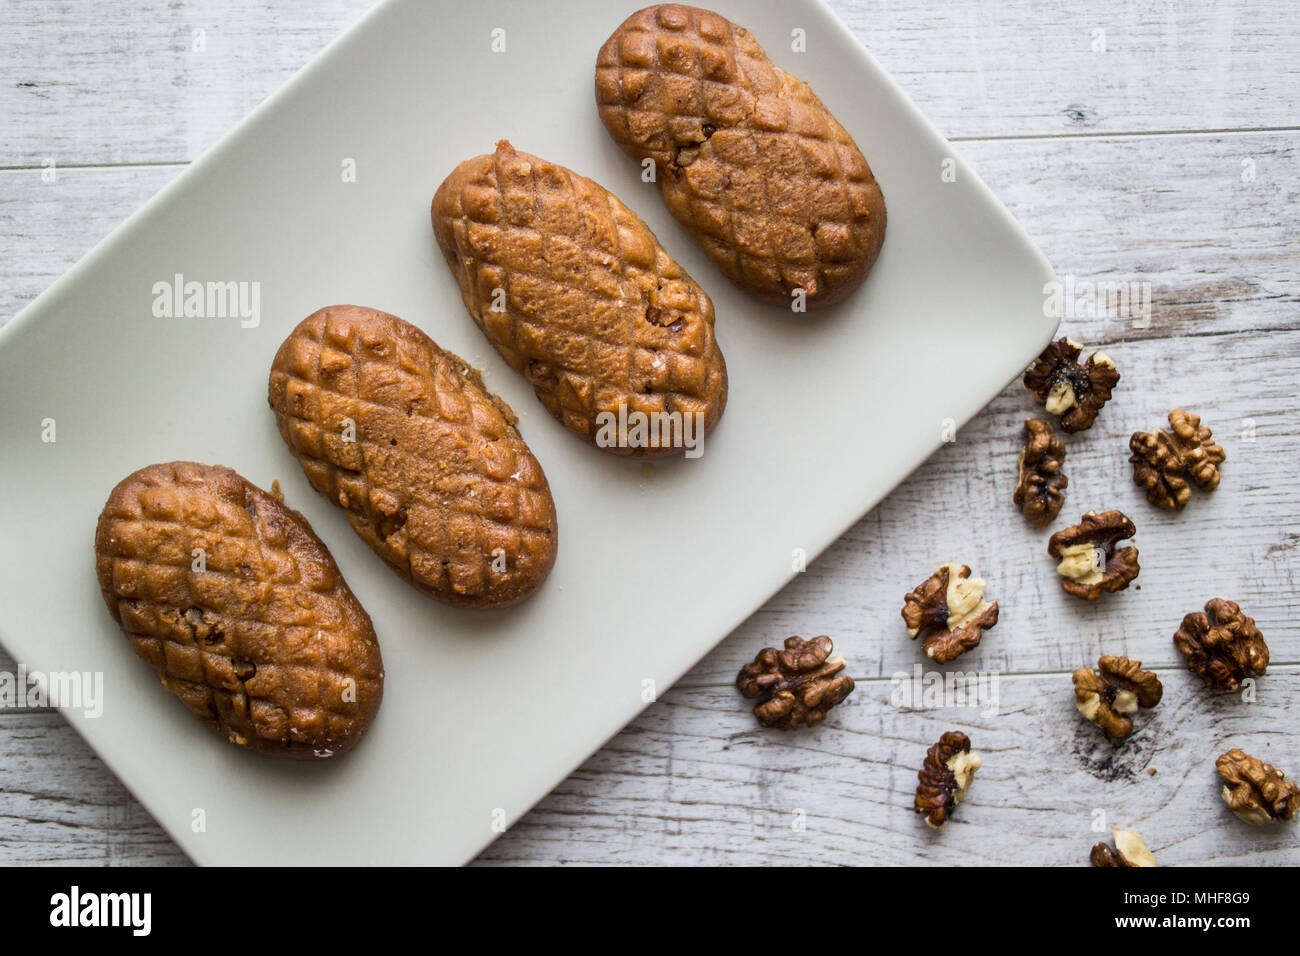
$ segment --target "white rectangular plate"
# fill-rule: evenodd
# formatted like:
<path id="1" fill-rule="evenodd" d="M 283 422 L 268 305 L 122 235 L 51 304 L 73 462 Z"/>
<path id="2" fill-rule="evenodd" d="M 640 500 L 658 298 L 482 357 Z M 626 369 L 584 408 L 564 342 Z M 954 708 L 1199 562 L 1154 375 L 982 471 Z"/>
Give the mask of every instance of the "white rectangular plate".
<path id="1" fill-rule="evenodd" d="M 64 713 L 197 863 L 458 863 L 470 858 L 645 706 L 648 686 L 661 692 L 791 577 L 794 548 L 814 557 L 940 445 L 944 428 L 962 425 L 1034 357 L 1056 328 L 1041 306 L 1051 268 L 1010 216 L 827 8 L 817 2 L 718 0 L 716 10 L 749 28 L 777 63 L 807 80 L 860 144 L 882 185 L 890 216 L 884 250 L 866 286 L 836 310 L 802 316 L 750 301 L 719 274 L 601 128 L 592 98 L 594 60 L 601 42 L 639 4 L 606 1 L 437 3 L 392 0 L 371 13 L 0 331 L 0 550 L 0 640 L 31 670 L 104 672 L 103 716 Z M 242 751 L 198 725 L 134 654 L 103 608 L 92 567 L 95 518 L 114 484 L 139 466 L 175 458 L 229 465 L 263 488 L 280 479 L 289 505 L 305 512 L 376 623 L 388 673 L 383 709 L 357 752 L 323 764 L 284 763 Z M 489 347 L 465 312 L 432 237 L 428 209 L 435 187 L 459 160 L 491 150 L 497 138 L 590 176 L 621 196 L 712 296 L 731 381 L 727 412 L 699 459 L 636 463 L 588 448 L 546 415 L 527 386 Z M 265 398 L 269 364 L 280 341 L 304 315 L 329 303 L 361 303 L 400 315 L 486 371 L 487 383 L 519 411 L 523 433 L 549 476 L 560 518 L 560 559 L 541 593 L 513 611 L 478 613 L 447 609 L 402 583 L 349 529 L 342 512 L 316 496 L 277 434 Z M 245 329 L 237 319 L 155 318 L 153 285 L 180 273 L 188 280 L 260 282 L 260 325 Z M 805 30 L 807 53 L 792 51 L 792 30 Z M 42 441 L 43 420 L 55 420 L 57 441 Z M 941 176 L 946 158 L 955 158 L 955 183 Z M 504 31 L 505 52 L 491 49 L 496 28 Z M 752 720 L 738 697 L 737 726 Z"/>

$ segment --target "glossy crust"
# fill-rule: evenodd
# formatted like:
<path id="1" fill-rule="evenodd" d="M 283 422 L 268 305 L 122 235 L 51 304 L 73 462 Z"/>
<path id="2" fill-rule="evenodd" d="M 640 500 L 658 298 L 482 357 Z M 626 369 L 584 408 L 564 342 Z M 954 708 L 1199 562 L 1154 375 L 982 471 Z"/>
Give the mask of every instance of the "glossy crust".
<path id="1" fill-rule="evenodd" d="M 664 202 L 725 275 L 743 289 L 769 302 L 791 307 L 793 289 L 804 289 L 809 308 L 840 302 L 864 280 L 881 250 L 887 225 L 884 197 L 861 150 L 807 84 L 774 66 L 749 31 L 708 10 L 668 3 L 642 10 L 629 17 L 602 46 L 597 59 L 594 93 L 602 122 L 619 147 L 639 161 L 653 159 Z"/>
<path id="2" fill-rule="evenodd" d="M 707 432 L 722 416 L 727 394 L 727 368 L 714 334 L 714 311 L 709 297 L 662 248 L 649 228 L 610 192 L 567 169 L 522 152 L 502 140 L 494 153 L 461 162 L 439 187 L 432 202 L 432 222 L 438 244 L 459 285 L 468 312 L 507 363 L 529 380 L 546 410 L 577 435 L 611 453 L 635 458 L 681 454 L 680 444 L 656 442 L 642 448 L 601 440 L 602 413 L 617 417 L 620 411 L 688 415 Z"/>
<path id="3" fill-rule="evenodd" d="M 114 488 L 99 518 L 95 542 L 98 579 L 108 609 L 130 639 L 137 655 L 155 667 L 165 688 L 178 696 L 198 719 L 237 745 L 274 755 L 307 759 L 331 757 L 354 747 L 382 702 L 383 665 L 372 621 L 347 586 L 327 549 L 302 516 L 228 468 L 187 462 L 150 465 L 128 476 Z"/>
<path id="4" fill-rule="evenodd" d="M 505 607 L 525 599 L 541 585 L 554 565 L 558 539 L 556 510 L 544 472 L 517 429 L 513 410 L 484 387 L 479 373 L 401 318 L 357 305 L 321 309 L 300 323 L 278 350 L 271 369 L 268 399 L 282 437 L 317 491 L 344 509 L 355 532 L 395 570 L 421 590 L 452 605 L 473 608 Z"/>

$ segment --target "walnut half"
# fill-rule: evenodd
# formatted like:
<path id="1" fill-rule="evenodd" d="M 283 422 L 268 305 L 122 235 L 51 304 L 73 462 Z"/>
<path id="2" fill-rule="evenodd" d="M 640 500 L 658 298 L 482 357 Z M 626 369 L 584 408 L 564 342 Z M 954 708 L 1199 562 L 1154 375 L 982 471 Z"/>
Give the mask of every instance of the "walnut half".
<path id="1" fill-rule="evenodd" d="M 1118 656 L 1101 656 L 1096 670 L 1084 667 L 1073 673 L 1077 709 L 1084 717 L 1097 725 L 1113 739 L 1123 739 L 1131 734 L 1133 727 L 1131 715 L 1140 708 L 1152 708 L 1162 699 L 1163 687 L 1156 674 L 1141 670 L 1141 662 Z"/>
<path id="2" fill-rule="evenodd" d="M 763 698 L 752 710 L 761 725 L 788 730 L 813 725 L 823 720 L 830 709 L 845 699 L 854 689 L 854 682 L 849 675 L 841 673 L 845 666 L 844 658 L 828 658 L 834 646 L 830 638 L 823 635 L 806 641 L 797 636 L 787 638 L 783 650 L 766 648 L 759 652 L 754 661 L 741 669 L 737 679 L 737 687 L 746 698 Z"/>
<path id="3" fill-rule="evenodd" d="M 1100 512 L 1090 511 L 1083 515 L 1080 524 L 1057 532 L 1049 540 L 1049 554 L 1059 562 L 1056 569 L 1062 578 L 1062 587 L 1068 593 L 1086 600 L 1097 600 L 1103 592 L 1115 592 L 1126 588 L 1139 574 L 1138 549 L 1131 545 L 1122 549 L 1117 548 L 1118 542 L 1132 537 L 1137 532 L 1133 522 L 1119 510 Z"/>
<path id="4" fill-rule="evenodd" d="M 1023 383 L 1043 404 L 1049 414 L 1060 416 L 1060 426 L 1066 433 L 1073 433 L 1091 428 L 1097 414 L 1109 399 L 1120 377 L 1113 360 L 1102 350 L 1095 351 L 1083 365 L 1078 362 L 1083 347 L 1067 337 L 1050 344 L 1024 374 Z"/>
<path id="5" fill-rule="evenodd" d="M 1285 774 L 1268 764 L 1237 749 L 1233 749 L 1218 757 L 1215 768 L 1225 783 L 1221 793 L 1223 800 L 1234 814 L 1245 823 L 1258 826 L 1291 820 L 1300 810 L 1300 789 L 1294 782 L 1286 780 Z"/>
<path id="6" fill-rule="evenodd" d="M 1205 492 L 1213 491 L 1221 481 L 1218 466 L 1226 460 L 1226 454 L 1221 446 L 1213 442 L 1211 429 L 1201 424 L 1200 417 L 1179 408 L 1169 413 L 1170 431 L 1160 429 L 1150 433 L 1134 433 L 1130 438 L 1131 462 L 1134 467 L 1134 482 L 1143 488 L 1150 503 L 1164 510 L 1182 510 L 1190 500 L 1191 492 L 1189 481 Z"/>
<path id="7" fill-rule="evenodd" d="M 925 815 L 925 824 L 936 829 L 943 829 L 953 809 L 966 795 L 975 773 L 982 765 L 981 755 L 972 751 L 969 737 L 960 731 L 950 731 L 943 734 L 939 741 L 928 749 L 922 768 L 918 773 L 918 785 L 914 800 L 914 811 Z"/>
<path id="8" fill-rule="evenodd" d="M 1068 478 L 1060 470 L 1065 457 L 1065 447 L 1056 435 L 1050 422 L 1039 419 L 1029 419 L 1025 421 L 1026 442 L 1018 460 L 1019 479 L 1013 495 L 1013 503 L 1021 509 L 1027 520 L 1035 526 L 1045 526 L 1057 518 L 1064 501 L 1064 490 L 1068 484 Z"/>
<path id="9" fill-rule="evenodd" d="M 943 566 L 929 578 L 905 596 L 902 613 L 909 637 L 914 639 L 924 633 L 923 652 L 937 663 L 946 663 L 979 644 L 983 631 L 996 625 L 999 612 L 997 603 L 982 600 L 987 583 L 982 579 L 968 577 L 971 572 L 968 566 L 950 563 Z"/>
<path id="10" fill-rule="evenodd" d="M 1157 862 L 1140 835 L 1135 831 L 1112 828 L 1114 849 L 1104 843 L 1096 843 L 1090 854 L 1090 861 L 1094 867 L 1158 867 Z"/>
<path id="11" fill-rule="evenodd" d="M 1175 646 L 1186 659 L 1188 668 L 1203 679 L 1207 687 L 1230 691 L 1236 691 L 1245 677 L 1265 675 L 1269 659 L 1269 649 L 1253 619 L 1245 615 L 1235 602 L 1213 598 L 1204 605 L 1204 613 L 1187 614 L 1173 637 Z"/>

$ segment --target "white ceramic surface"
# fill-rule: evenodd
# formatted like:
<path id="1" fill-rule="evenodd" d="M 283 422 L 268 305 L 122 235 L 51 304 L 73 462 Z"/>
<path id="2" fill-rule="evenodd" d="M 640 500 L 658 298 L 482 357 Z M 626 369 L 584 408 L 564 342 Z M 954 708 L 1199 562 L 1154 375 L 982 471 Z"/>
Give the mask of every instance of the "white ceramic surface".
<path id="1" fill-rule="evenodd" d="M 950 147 L 820 2 L 717 2 L 714 8 L 749 27 L 777 63 L 806 78 L 862 146 L 886 194 L 890 221 L 884 251 L 865 287 L 835 310 L 800 317 L 748 300 L 719 275 L 601 128 L 591 93 L 595 50 L 636 4 L 389 1 L 340 39 L 0 331 L 0 640 L 30 670 L 104 672 L 104 710 L 96 719 L 68 709 L 72 722 L 197 863 L 457 863 L 468 859 L 646 705 L 648 687 L 660 693 L 792 576 L 792 550 L 815 556 L 940 445 L 946 420 L 959 427 L 1033 359 L 1057 325 L 1042 312 L 1049 264 L 959 157 L 955 183 L 940 178 Z M 317 764 L 281 763 L 239 750 L 198 725 L 135 657 L 103 608 L 93 573 L 94 520 L 113 484 L 141 465 L 175 458 L 227 464 L 265 488 L 278 477 L 290 505 L 306 513 L 376 622 L 388 673 L 383 707 L 362 746 L 344 759 Z M 727 412 L 698 459 L 642 463 L 616 459 L 582 444 L 551 419 L 477 332 L 434 245 L 427 211 L 433 191 L 452 166 L 503 138 L 606 184 L 644 218 L 667 248 L 713 296 L 731 381 Z M 281 339 L 309 311 L 338 301 L 371 305 L 405 317 L 485 371 L 487 384 L 510 402 L 552 485 L 560 517 L 560 559 L 542 592 L 513 611 L 477 613 L 447 609 L 404 584 L 349 530 L 342 512 L 317 497 L 278 437 L 264 394 L 269 363 Z M 245 329 L 237 318 L 155 318 L 153 285 L 181 273 L 187 280 L 260 282 L 260 325 Z M 790 50 L 793 29 L 806 30 L 807 53 Z M 493 29 L 505 29 L 506 52 L 492 52 Z M 57 442 L 41 441 L 44 420 L 55 419 Z M 354 160 L 355 183 L 340 174 Z"/>

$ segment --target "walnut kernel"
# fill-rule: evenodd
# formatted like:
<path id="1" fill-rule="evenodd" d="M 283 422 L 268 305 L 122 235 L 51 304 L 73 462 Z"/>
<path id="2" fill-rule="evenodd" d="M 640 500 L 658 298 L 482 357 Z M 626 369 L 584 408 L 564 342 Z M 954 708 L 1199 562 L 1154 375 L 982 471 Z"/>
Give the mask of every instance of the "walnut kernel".
<path id="1" fill-rule="evenodd" d="M 761 725 L 787 730 L 813 725 L 823 720 L 830 709 L 845 699 L 855 688 L 851 676 L 842 673 L 846 663 L 842 657 L 828 658 L 834 646 L 829 637 L 822 635 L 806 641 L 797 636 L 786 638 L 784 651 L 767 647 L 739 671 L 737 687 L 746 698 L 763 698 L 752 710 Z"/>
<path id="2" fill-rule="evenodd" d="M 1077 708 L 1081 715 L 1098 726 L 1113 739 L 1124 739 L 1130 735 L 1133 728 L 1132 715 L 1140 708 L 1150 708 L 1159 703 L 1163 694 L 1162 684 L 1154 673 L 1141 670 L 1141 661 L 1115 656 L 1101 656 L 1096 669 L 1082 668 L 1074 672 L 1073 679 Z"/>
<path id="3" fill-rule="evenodd" d="M 1269 649 L 1253 619 L 1245 615 L 1235 602 L 1213 598 L 1204 607 L 1204 613 L 1187 614 L 1174 636 L 1175 646 L 1186 659 L 1188 668 L 1202 678 L 1207 687 L 1231 691 L 1236 691 L 1245 677 L 1265 675 L 1269 661 Z"/>
<path id="4" fill-rule="evenodd" d="M 982 760 L 978 752 L 972 752 L 969 737 L 960 731 L 948 731 L 928 749 L 922 768 L 918 773 L 918 785 L 914 800 L 914 811 L 925 815 L 925 823 L 933 829 L 942 829 L 947 823 L 954 808 L 967 794 L 975 772 L 982 768 Z"/>
<path id="5" fill-rule="evenodd" d="M 1050 422 L 1039 419 L 1029 419 L 1025 421 L 1026 443 L 1018 458 L 1018 482 L 1012 499 L 1032 525 L 1043 526 L 1056 519 L 1064 502 L 1064 490 L 1068 484 L 1068 478 L 1060 470 L 1065 457 L 1065 446 L 1055 434 Z"/>
<path id="6" fill-rule="evenodd" d="M 905 596 L 902 612 L 909 637 L 915 639 L 924 633 L 923 652 L 937 663 L 946 663 L 979 644 L 984 630 L 996 625 L 999 612 L 998 603 L 982 600 L 987 585 L 983 579 L 971 578 L 969 566 L 950 563 L 941 567 L 929 578 Z"/>
<path id="7" fill-rule="evenodd" d="M 1118 542 L 1132 537 L 1136 532 L 1133 522 L 1120 511 L 1111 510 L 1101 513 L 1090 511 L 1083 515 L 1081 523 L 1053 534 L 1049 541 L 1049 554 L 1058 561 L 1057 569 L 1063 589 L 1068 593 L 1086 600 L 1096 600 L 1103 594 L 1126 589 L 1140 571 L 1137 548 L 1133 546 L 1118 549 Z"/>
<path id="8" fill-rule="evenodd" d="M 1293 819 L 1300 810 L 1300 788 L 1292 781 L 1288 781 L 1283 773 L 1272 766 L 1238 749 L 1231 749 L 1216 760 L 1216 768 L 1225 785 L 1221 792 L 1222 798 L 1234 815 L 1247 824 L 1261 826 Z"/>
<path id="9" fill-rule="evenodd" d="M 1158 867 L 1157 862 L 1140 835 L 1135 831 L 1112 828 L 1114 849 L 1104 843 L 1098 843 L 1091 849 L 1090 860 L 1093 866 L 1100 867 Z"/>
<path id="10" fill-rule="evenodd" d="M 1100 410 L 1108 400 L 1120 377 L 1113 360 L 1103 351 L 1098 350 L 1082 365 L 1078 361 L 1083 346 L 1067 338 L 1063 338 L 1048 345 L 1024 375 L 1023 383 L 1042 403 L 1049 414 L 1060 416 L 1060 427 L 1069 434 L 1090 428 Z"/>
<path id="11" fill-rule="evenodd" d="M 1134 467 L 1134 482 L 1143 488 L 1150 503 L 1164 510 L 1182 510 L 1191 498 L 1191 483 L 1206 492 L 1213 491 L 1221 481 L 1218 466 L 1227 459 L 1221 446 L 1213 442 L 1211 429 L 1201 424 L 1200 417 L 1178 408 L 1169 413 L 1170 431 L 1161 429 L 1150 433 L 1134 433 L 1130 438 L 1131 462 Z"/>

